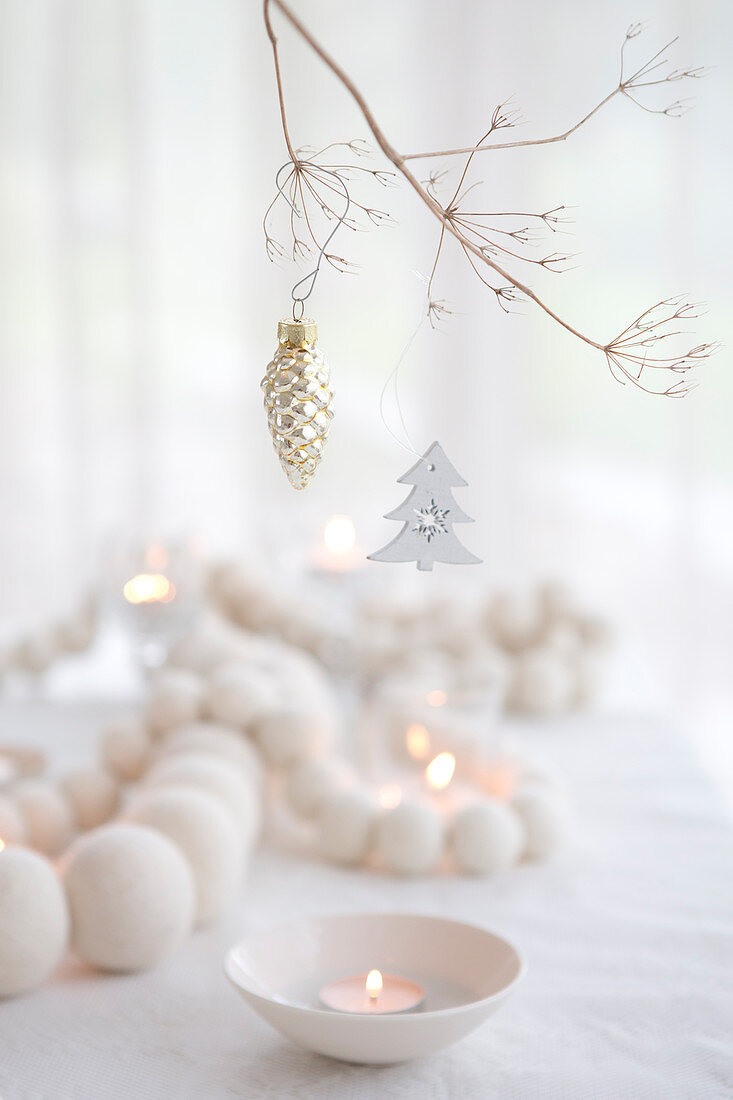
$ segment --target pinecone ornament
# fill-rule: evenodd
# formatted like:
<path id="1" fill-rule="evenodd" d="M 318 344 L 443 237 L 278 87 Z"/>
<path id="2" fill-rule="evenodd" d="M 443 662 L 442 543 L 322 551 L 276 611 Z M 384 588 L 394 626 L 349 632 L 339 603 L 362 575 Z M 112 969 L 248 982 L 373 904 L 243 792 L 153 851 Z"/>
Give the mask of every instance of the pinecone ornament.
<path id="1" fill-rule="evenodd" d="M 281 320 L 278 325 L 278 347 L 261 383 L 269 428 L 280 463 L 291 485 L 298 490 L 306 487 L 321 461 L 327 436 L 333 416 L 333 390 L 331 386 L 330 373 L 322 352 L 317 346 L 317 326 L 313 320 Z"/>

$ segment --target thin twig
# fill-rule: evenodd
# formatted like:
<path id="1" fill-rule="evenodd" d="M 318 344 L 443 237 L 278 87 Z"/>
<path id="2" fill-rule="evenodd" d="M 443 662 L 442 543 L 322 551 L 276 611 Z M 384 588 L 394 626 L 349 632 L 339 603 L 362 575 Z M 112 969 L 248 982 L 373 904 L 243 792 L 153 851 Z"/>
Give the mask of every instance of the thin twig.
<path id="1" fill-rule="evenodd" d="M 402 155 L 388 140 L 358 88 L 336 60 L 317 41 L 284 0 L 263 0 L 266 27 L 273 51 L 283 132 L 293 167 L 291 198 L 297 184 L 302 199 L 301 175 L 309 176 L 312 184 L 317 164 L 294 153 L 287 126 L 277 44 L 268 13 L 272 4 L 341 83 L 357 105 L 380 150 L 441 225 L 440 238 L 429 281 L 430 290 L 447 234 L 456 240 L 481 280 L 494 291 L 502 308 L 522 296 L 534 302 L 552 320 L 587 345 L 603 352 L 613 375 L 621 381 L 630 381 L 651 393 L 641 380 L 645 370 L 663 367 L 678 373 L 689 369 L 716 349 L 714 344 L 704 344 L 671 358 L 653 360 L 634 354 L 626 344 L 629 335 L 636 337 L 645 332 L 650 317 L 661 310 L 660 326 L 667 325 L 680 316 L 691 317 L 691 306 L 667 299 L 644 313 L 618 337 L 606 344 L 592 339 L 564 320 L 527 285 L 496 262 L 495 255 L 501 251 L 509 258 L 535 263 L 550 271 L 571 257 L 555 252 L 539 260 L 510 251 L 486 233 L 512 236 L 520 244 L 530 244 L 529 231 L 523 228 L 507 233 L 486 223 L 485 219 L 507 215 L 480 215 L 460 213 L 461 189 L 474 154 L 492 149 L 542 145 L 566 140 L 619 94 L 638 103 L 632 91 L 655 84 L 663 85 L 686 77 L 696 78 L 704 73 L 702 69 L 673 70 L 650 81 L 649 75 L 668 63 L 664 56 L 671 42 L 630 76 L 624 76 L 625 46 L 642 31 L 642 24 L 631 24 L 622 46 L 619 84 L 576 124 L 560 134 L 544 138 L 487 145 L 484 140 L 496 130 L 512 125 L 512 117 L 503 104 L 495 110 L 490 128 L 478 144 L 471 147 L 436 152 Z M 411 159 L 466 154 L 468 159 L 451 202 L 443 207 L 434 193 L 441 174 L 433 173 L 424 187 L 405 163 Z M 527 216 L 539 218 L 551 229 L 562 219 L 556 215 L 566 207 L 561 206 L 542 214 Z M 429 294 L 428 314 L 431 320 L 450 311 L 443 302 L 434 302 Z M 477 263 L 491 270 L 504 282 L 498 288 L 480 274 Z M 681 396 L 690 386 L 680 381 L 662 392 L 670 396 Z M 679 101 L 660 111 L 668 115 L 679 114 L 682 106 Z M 669 329 L 654 337 L 660 340 L 680 333 Z M 362 207 L 371 221 L 380 222 L 372 214 L 387 215 Z M 268 253 L 278 252 L 267 236 Z M 317 195 L 325 214 L 330 208 Z M 356 143 L 345 143 L 356 154 Z M 296 207 L 291 202 L 291 218 Z"/>

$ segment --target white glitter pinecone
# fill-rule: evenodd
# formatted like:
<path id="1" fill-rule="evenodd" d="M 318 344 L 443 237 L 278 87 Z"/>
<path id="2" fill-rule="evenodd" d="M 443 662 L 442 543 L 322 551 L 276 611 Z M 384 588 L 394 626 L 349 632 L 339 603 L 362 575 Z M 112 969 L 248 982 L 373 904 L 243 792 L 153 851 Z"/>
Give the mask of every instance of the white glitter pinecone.
<path id="1" fill-rule="evenodd" d="M 304 319 L 300 321 L 281 321 L 278 326 L 278 346 L 261 382 L 270 433 L 282 467 L 291 485 L 298 490 L 306 487 L 321 461 L 327 436 L 333 416 L 333 393 L 329 370 L 322 352 L 316 345 L 317 331 L 315 322 Z"/>

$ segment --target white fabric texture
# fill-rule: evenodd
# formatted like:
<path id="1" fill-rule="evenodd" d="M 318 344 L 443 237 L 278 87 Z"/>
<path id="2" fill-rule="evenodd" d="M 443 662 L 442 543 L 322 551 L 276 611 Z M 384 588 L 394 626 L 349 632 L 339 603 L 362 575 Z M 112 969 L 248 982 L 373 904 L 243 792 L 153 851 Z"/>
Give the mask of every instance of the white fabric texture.
<path id="1" fill-rule="evenodd" d="M 572 842 L 554 863 L 522 867 L 490 880 L 449 877 L 412 881 L 332 868 L 271 850 L 257 855 L 244 897 L 213 929 L 195 934 L 177 954 L 148 975 L 100 977 L 72 962 L 44 990 L 0 1005 L 0 1095 L 3 1100 L 126 1100 L 257 1098 L 340 1100 L 467 1097 L 533 1100 L 715 1100 L 733 1096 L 730 1041 L 733 1006 L 731 983 L 733 892 L 730 826 L 686 745 L 662 722 L 627 718 L 587 718 L 525 728 L 524 736 L 540 744 L 571 777 L 578 825 Z M 431 913 L 476 922 L 508 935 L 526 952 L 530 972 L 512 999 L 477 1032 L 451 1049 L 421 1061 L 387 1068 L 344 1065 L 299 1049 L 277 1035 L 240 1000 L 222 976 L 222 955 L 245 930 L 287 921 L 298 915 L 387 909 Z M 64 760 L 87 753 L 100 720 L 100 709 L 60 706 L 36 709 L 25 737 L 61 747 Z"/>

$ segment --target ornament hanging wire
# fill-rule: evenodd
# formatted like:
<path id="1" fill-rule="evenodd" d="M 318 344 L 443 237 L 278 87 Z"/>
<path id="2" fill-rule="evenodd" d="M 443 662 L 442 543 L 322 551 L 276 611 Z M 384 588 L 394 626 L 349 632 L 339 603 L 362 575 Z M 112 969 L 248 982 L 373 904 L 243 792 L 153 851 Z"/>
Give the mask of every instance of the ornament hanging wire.
<path id="1" fill-rule="evenodd" d="M 428 315 L 421 304 L 420 320 L 404 346 L 393 369 L 388 376 L 381 391 L 379 405 L 381 419 L 387 431 L 399 445 L 419 459 L 423 456 L 415 447 L 408 431 L 399 395 L 399 375 L 403 364 Z M 291 292 L 293 304 L 292 314 L 295 321 L 301 320 L 304 314 L 305 303 L 313 293 L 316 281 L 329 246 L 338 230 L 347 218 L 351 203 L 348 187 L 340 174 L 317 164 L 317 171 L 332 178 L 344 201 L 344 207 L 330 233 L 319 249 L 315 267 L 293 285 Z M 394 397 L 400 426 L 405 440 L 400 438 L 388 423 L 384 409 L 386 394 L 391 383 L 394 388 Z M 294 213 L 298 213 L 296 206 L 283 188 L 282 175 L 292 168 L 293 162 L 289 159 L 277 171 L 275 181 L 277 191 Z M 414 272 L 424 285 L 428 285 L 426 278 L 418 272 Z M 306 288 L 303 294 L 297 292 L 302 286 Z"/>
<path id="2" fill-rule="evenodd" d="M 387 431 L 399 445 L 419 459 L 424 456 L 415 448 L 407 427 L 399 393 L 399 378 L 402 366 L 414 342 L 421 331 L 429 315 L 430 300 L 429 295 L 429 280 L 417 270 L 413 270 L 412 274 L 424 285 L 426 297 L 421 304 L 420 318 L 416 327 L 408 339 L 401 352 L 394 367 L 386 379 L 381 392 L 379 404 L 380 417 Z M 390 426 L 387 420 L 384 407 L 386 395 L 391 383 L 393 387 L 395 404 L 400 427 L 404 436 L 403 441 Z"/>
<path id="3" fill-rule="evenodd" d="M 347 217 L 351 203 L 349 191 L 342 177 L 336 172 L 318 165 L 312 165 L 318 172 L 331 178 L 344 200 L 344 207 L 333 228 L 319 249 L 315 267 L 295 284 L 290 292 L 293 303 L 293 318 L 296 322 L 302 319 L 304 312 L 304 304 L 309 298 L 313 292 L 322 263 L 327 254 L 327 250 L 336 233 Z M 277 191 L 296 214 L 299 212 L 290 198 L 283 189 L 281 177 L 288 169 L 292 170 L 293 164 L 292 160 L 288 160 L 277 172 L 275 180 Z M 298 291 L 302 287 L 306 288 L 300 295 Z"/>

